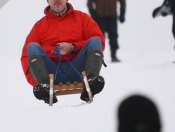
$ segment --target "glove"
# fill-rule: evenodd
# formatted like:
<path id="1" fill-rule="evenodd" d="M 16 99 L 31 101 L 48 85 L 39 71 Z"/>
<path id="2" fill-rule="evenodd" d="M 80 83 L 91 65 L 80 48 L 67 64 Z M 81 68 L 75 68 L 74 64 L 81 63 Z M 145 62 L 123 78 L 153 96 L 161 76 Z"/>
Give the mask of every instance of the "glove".
<path id="1" fill-rule="evenodd" d="M 160 14 L 164 17 L 168 15 L 168 13 L 167 12 L 163 12 Z"/>
<path id="2" fill-rule="evenodd" d="M 119 19 L 122 24 L 125 20 L 125 9 L 120 9 L 120 14 Z"/>
<path id="3" fill-rule="evenodd" d="M 96 12 L 94 9 L 89 9 L 90 14 L 93 19 L 96 20 L 97 17 Z"/>

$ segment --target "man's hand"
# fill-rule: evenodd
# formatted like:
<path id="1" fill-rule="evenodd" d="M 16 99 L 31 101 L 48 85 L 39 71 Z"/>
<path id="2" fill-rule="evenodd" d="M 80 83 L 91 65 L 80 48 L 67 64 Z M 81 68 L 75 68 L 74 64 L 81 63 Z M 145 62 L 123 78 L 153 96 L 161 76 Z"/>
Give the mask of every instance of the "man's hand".
<path id="1" fill-rule="evenodd" d="M 59 43 L 60 45 L 60 54 L 58 55 L 67 55 L 71 53 L 72 51 L 72 43 L 63 42 Z"/>
<path id="2" fill-rule="evenodd" d="M 119 19 L 121 23 L 125 22 L 125 9 L 120 9 L 120 14 Z"/>

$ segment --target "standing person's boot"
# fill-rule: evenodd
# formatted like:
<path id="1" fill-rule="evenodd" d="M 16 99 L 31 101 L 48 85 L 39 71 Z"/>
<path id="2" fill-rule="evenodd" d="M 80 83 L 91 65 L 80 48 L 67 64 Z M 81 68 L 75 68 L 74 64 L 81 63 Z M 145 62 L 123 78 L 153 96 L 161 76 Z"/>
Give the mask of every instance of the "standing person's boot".
<path id="1" fill-rule="evenodd" d="M 103 77 L 99 75 L 101 68 L 103 60 L 103 53 L 100 51 L 94 51 L 89 53 L 88 53 L 86 58 L 85 69 L 87 76 L 90 87 L 92 94 L 92 96 L 101 92 L 104 86 L 105 82 Z M 81 95 L 81 97 L 80 98 L 85 101 L 89 101 L 89 97 L 87 92 L 86 89 L 87 88 L 83 88 Z"/>
<path id="2" fill-rule="evenodd" d="M 46 65 L 45 62 L 44 58 L 41 56 L 34 56 L 30 58 L 29 57 L 28 63 L 29 69 L 33 77 L 37 83 L 33 88 L 33 92 L 35 97 L 40 100 L 44 100 L 45 103 L 49 103 L 49 79 L 50 81 L 49 77 L 49 73 Z M 58 102 L 57 101 L 57 99 L 54 93 L 53 102 L 54 103 Z"/>
<path id="3" fill-rule="evenodd" d="M 117 58 L 116 54 L 117 50 L 113 50 L 112 48 L 111 53 L 111 61 L 114 62 L 119 62 L 121 61 Z"/>

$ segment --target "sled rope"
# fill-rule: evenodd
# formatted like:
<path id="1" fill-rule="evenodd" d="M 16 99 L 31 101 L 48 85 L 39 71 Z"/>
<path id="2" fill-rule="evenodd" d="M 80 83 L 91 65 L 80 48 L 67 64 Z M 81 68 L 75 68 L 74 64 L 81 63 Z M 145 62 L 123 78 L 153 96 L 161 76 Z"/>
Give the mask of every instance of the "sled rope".
<path id="1" fill-rule="evenodd" d="M 59 68 L 61 61 L 62 56 L 60 56 L 60 60 L 59 60 L 57 68 L 54 75 L 54 80 L 56 80 L 56 78 Z"/>
<path id="2" fill-rule="evenodd" d="M 73 64 L 68 60 L 66 56 L 63 56 L 68 62 L 77 73 L 80 77 L 81 79 L 82 77 L 82 76 L 77 70 Z"/>
<path id="3" fill-rule="evenodd" d="M 60 55 L 60 59 L 58 63 L 57 68 L 54 75 L 54 79 L 55 81 L 58 73 L 58 72 L 61 62 L 62 56 L 63 56 L 70 65 L 76 72 L 80 77 L 81 79 L 82 77 L 82 76 L 75 67 L 67 58 L 67 57 L 63 55 Z M 56 45 L 58 46 L 55 46 L 54 50 L 51 52 L 56 56 L 58 56 L 60 52 L 60 44 Z"/>

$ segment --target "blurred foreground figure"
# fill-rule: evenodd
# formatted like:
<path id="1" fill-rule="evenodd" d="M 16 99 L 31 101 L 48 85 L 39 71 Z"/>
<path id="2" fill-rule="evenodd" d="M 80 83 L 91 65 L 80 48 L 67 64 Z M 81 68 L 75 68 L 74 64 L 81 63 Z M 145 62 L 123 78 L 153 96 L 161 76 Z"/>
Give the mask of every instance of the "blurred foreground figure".
<path id="1" fill-rule="evenodd" d="M 125 20 L 125 12 L 126 4 L 125 0 L 88 0 L 87 5 L 92 18 L 97 22 L 100 28 L 103 33 L 103 34 L 108 33 L 109 42 L 110 46 L 111 54 L 111 61 L 114 62 L 120 62 L 116 54 L 117 54 L 117 50 L 119 49 L 118 40 L 118 29 L 117 18 L 122 24 Z M 120 4 L 120 12 L 118 17 L 117 10 L 117 5 L 118 1 Z"/>
<path id="2" fill-rule="evenodd" d="M 119 124 L 118 128 L 118 132 L 160 132 L 161 128 L 161 125 L 157 108 L 156 107 L 152 101 L 145 97 L 143 97 L 138 95 L 134 95 L 130 97 L 129 97 L 122 102 L 119 107 L 118 112 L 118 120 Z"/>

